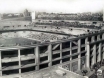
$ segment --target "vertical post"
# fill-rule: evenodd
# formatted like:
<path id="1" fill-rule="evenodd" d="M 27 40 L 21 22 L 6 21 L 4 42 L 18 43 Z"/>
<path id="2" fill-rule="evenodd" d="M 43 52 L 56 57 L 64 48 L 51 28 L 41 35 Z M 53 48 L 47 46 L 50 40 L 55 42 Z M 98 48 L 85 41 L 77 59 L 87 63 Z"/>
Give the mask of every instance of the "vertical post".
<path id="1" fill-rule="evenodd" d="M 90 68 L 90 49 L 89 42 L 87 42 L 87 47 L 86 60 L 86 67 Z"/>
<path id="2" fill-rule="evenodd" d="M 48 47 L 48 57 L 49 65 L 47 66 L 52 66 L 52 44 L 49 44 Z"/>
<path id="3" fill-rule="evenodd" d="M 21 74 L 21 60 L 20 53 L 20 49 L 18 49 L 18 53 L 19 63 L 19 74 Z"/>
<path id="4" fill-rule="evenodd" d="M 100 35 L 97 35 L 97 40 L 100 40 Z"/>
<path id="5" fill-rule="evenodd" d="M 70 40 L 70 55 L 72 55 L 72 43 Z M 70 62 L 70 70 L 72 70 L 72 63 Z M 70 61 L 73 61 L 72 60 L 72 56 L 70 57 Z"/>
<path id="6" fill-rule="evenodd" d="M 87 50 L 87 46 L 86 46 L 88 41 L 88 37 L 86 37 L 85 40 L 85 50 Z"/>
<path id="7" fill-rule="evenodd" d="M 93 66 L 96 62 L 96 44 L 94 44 L 93 51 L 93 58 L 92 61 L 93 59 L 92 64 Z"/>
<path id="8" fill-rule="evenodd" d="M 102 51 L 103 56 L 102 54 L 102 60 L 104 60 L 104 51 L 102 49 L 103 53 Z"/>
<path id="9" fill-rule="evenodd" d="M 1 60 L 2 62 L 1 53 L 3 51 L 0 51 L 0 76 L 2 76 L 2 63 Z"/>
<path id="10" fill-rule="evenodd" d="M 36 65 L 36 58 L 35 51 L 36 53 L 36 47 L 34 47 L 34 51 L 35 59 L 34 57 L 35 61 L 35 64 Z M 35 65 L 35 71 L 36 70 L 36 66 Z"/>
<path id="11" fill-rule="evenodd" d="M 98 62 L 102 61 L 101 60 L 101 44 L 102 46 L 101 42 L 99 45 L 99 52 L 98 50 L 99 53 L 98 58 Z"/>
<path id="12" fill-rule="evenodd" d="M 62 43 L 60 43 L 60 60 L 61 58 L 60 62 L 62 65 Z"/>
<path id="13" fill-rule="evenodd" d="M 103 9 L 103 22 L 104 20 L 104 7 Z"/>
<path id="14" fill-rule="evenodd" d="M 87 51 L 87 47 L 88 37 L 86 37 L 85 40 L 85 51 Z M 87 57 L 87 52 L 85 55 L 85 58 L 86 59 L 88 58 Z M 85 68 L 86 66 L 86 62 L 87 64 L 86 60 L 85 59 L 85 61 Z"/>
<path id="15" fill-rule="evenodd" d="M 102 43 L 102 53 L 103 53 L 102 60 L 104 60 L 104 43 Z M 104 33 L 102 34 L 102 41 L 104 39 Z M 104 13 L 103 13 L 103 17 L 104 17 Z M 104 11 L 103 11 L 104 12 Z"/>
<path id="16" fill-rule="evenodd" d="M 94 42 L 95 40 L 95 36 L 92 36 L 91 38 L 91 42 Z"/>
<path id="17" fill-rule="evenodd" d="M 81 68 L 81 53 L 80 55 L 81 49 L 81 39 L 79 39 L 78 42 L 78 54 L 79 52 L 78 59 L 78 70 L 82 69 Z"/>
<path id="18" fill-rule="evenodd" d="M 104 39 L 104 32 L 102 35 L 102 39 Z"/>
<path id="19" fill-rule="evenodd" d="M 39 65 L 40 61 L 39 57 L 40 59 L 39 54 L 40 54 L 39 50 L 39 46 L 36 46 L 35 52 L 35 56 L 36 66 L 36 70 L 39 70 Z"/>
<path id="20" fill-rule="evenodd" d="M 104 59 L 104 46 L 102 49 L 103 53 L 102 60 Z"/>

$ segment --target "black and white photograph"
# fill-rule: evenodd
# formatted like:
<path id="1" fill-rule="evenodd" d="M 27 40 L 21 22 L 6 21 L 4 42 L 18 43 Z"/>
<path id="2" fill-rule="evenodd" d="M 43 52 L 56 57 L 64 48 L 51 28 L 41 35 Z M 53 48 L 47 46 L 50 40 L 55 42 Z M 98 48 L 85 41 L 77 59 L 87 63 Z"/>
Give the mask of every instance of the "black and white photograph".
<path id="1" fill-rule="evenodd" d="M 0 0 L 0 78 L 104 78 L 104 0 Z"/>

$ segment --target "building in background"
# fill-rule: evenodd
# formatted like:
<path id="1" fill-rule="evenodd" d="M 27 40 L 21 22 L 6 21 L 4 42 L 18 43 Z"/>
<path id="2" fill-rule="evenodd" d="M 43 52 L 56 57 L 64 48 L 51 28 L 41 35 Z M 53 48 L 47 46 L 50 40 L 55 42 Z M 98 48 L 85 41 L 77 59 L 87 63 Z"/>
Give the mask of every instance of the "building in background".
<path id="1" fill-rule="evenodd" d="M 30 16 L 30 12 L 26 9 L 25 9 L 23 14 L 24 16 L 25 17 Z"/>
<path id="2" fill-rule="evenodd" d="M 32 22 L 35 22 L 36 14 L 34 10 L 31 14 Z"/>

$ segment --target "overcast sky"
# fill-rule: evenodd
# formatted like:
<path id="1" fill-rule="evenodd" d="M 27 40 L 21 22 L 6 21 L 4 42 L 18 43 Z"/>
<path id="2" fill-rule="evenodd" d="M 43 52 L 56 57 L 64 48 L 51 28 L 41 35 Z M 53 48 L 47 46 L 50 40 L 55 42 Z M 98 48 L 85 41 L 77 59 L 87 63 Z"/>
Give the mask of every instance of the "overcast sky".
<path id="1" fill-rule="evenodd" d="M 14 13 L 23 12 L 24 9 L 28 9 L 30 11 L 41 11 L 56 12 L 62 12 L 66 13 L 81 12 L 93 12 L 98 11 L 102 9 L 104 5 L 104 0 L 0 0 L 0 13 Z"/>

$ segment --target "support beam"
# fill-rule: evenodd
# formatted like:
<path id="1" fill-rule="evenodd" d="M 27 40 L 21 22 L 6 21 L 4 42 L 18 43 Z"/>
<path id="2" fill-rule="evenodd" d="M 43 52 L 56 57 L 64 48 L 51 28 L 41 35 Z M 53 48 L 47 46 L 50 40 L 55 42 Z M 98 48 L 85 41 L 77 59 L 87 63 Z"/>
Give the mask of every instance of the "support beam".
<path id="1" fill-rule="evenodd" d="M 36 46 L 35 53 L 35 59 L 36 63 L 35 61 L 36 66 L 36 70 L 39 70 L 39 65 L 40 61 L 39 57 L 40 59 L 39 54 L 40 54 L 39 50 L 39 46 Z"/>
<path id="2" fill-rule="evenodd" d="M 70 55 L 72 55 L 72 42 L 70 42 Z M 70 66 L 70 71 L 72 71 L 72 63 L 70 62 Z M 70 60 L 71 62 L 72 61 L 72 57 L 70 57 Z"/>
<path id="3" fill-rule="evenodd" d="M 19 74 L 21 74 L 21 60 L 20 53 L 20 49 L 18 49 L 18 54 L 19 62 L 19 66 L 20 70 L 19 68 Z"/>
<path id="4" fill-rule="evenodd" d="M 56 45 L 51 49 L 54 50 L 59 46 L 61 45 L 59 44 Z"/>
<path id="5" fill-rule="evenodd" d="M 102 46 L 101 42 L 99 45 L 99 52 L 98 50 L 99 53 L 98 58 L 98 62 L 102 61 L 101 60 L 101 44 Z"/>
<path id="6" fill-rule="evenodd" d="M 95 36 L 92 36 L 91 38 L 91 42 L 94 42 L 95 40 Z"/>
<path id="7" fill-rule="evenodd" d="M 102 35 L 102 39 L 104 39 L 104 32 Z"/>
<path id="8" fill-rule="evenodd" d="M 85 51 L 87 51 L 87 47 L 88 37 L 86 37 L 85 40 Z M 87 60 L 85 60 L 85 68 L 86 66 L 86 65 L 87 61 L 86 63 Z M 85 57 L 87 59 L 87 54 L 86 52 Z"/>
<path id="9" fill-rule="evenodd" d="M 60 43 L 60 55 L 61 61 L 60 59 L 60 64 L 62 64 L 62 43 Z M 69 43 L 69 45 L 70 45 L 70 44 Z"/>
<path id="10" fill-rule="evenodd" d="M 52 66 L 52 44 L 49 44 L 48 49 L 48 57 L 49 65 L 47 66 Z"/>
<path id="11" fill-rule="evenodd" d="M 1 56 L 1 52 L 3 51 L 0 51 L 0 76 L 2 76 L 2 72 L 1 69 L 2 71 L 2 67 Z"/>
<path id="12" fill-rule="evenodd" d="M 75 41 L 73 41 L 73 44 L 77 45 L 79 44 Z"/>
<path id="13" fill-rule="evenodd" d="M 97 38 L 97 40 L 100 40 L 100 35 L 98 35 Z"/>
<path id="14" fill-rule="evenodd" d="M 78 42 L 78 54 L 79 52 L 78 59 L 78 70 L 82 69 L 81 68 L 81 53 L 80 55 L 81 49 L 81 39 L 79 39 Z"/>
<path id="15" fill-rule="evenodd" d="M 34 56 L 35 61 L 34 59 L 35 63 L 36 66 L 36 54 L 35 56 L 36 52 L 35 54 L 36 51 L 36 48 L 34 48 L 34 52 L 35 58 Z M 35 71 L 36 69 L 36 68 L 35 66 Z"/>
<path id="16" fill-rule="evenodd" d="M 86 67 L 90 68 L 90 49 L 89 42 L 87 42 L 87 48 L 86 61 Z"/>
<path id="17" fill-rule="evenodd" d="M 103 52 L 103 57 L 102 57 L 104 60 L 104 46 L 102 50 Z"/>
<path id="18" fill-rule="evenodd" d="M 104 7 L 103 9 L 103 23 L 104 21 Z"/>
<path id="19" fill-rule="evenodd" d="M 96 62 L 96 44 L 94 44 L 93 51 L 93 55 L 92 64 L 93 66 Z"/>
<path id="20" fill-rule="evenodd" d="M 85 49 L 87 52 L 87 46 L 86 46 L 88 41 L 88 37 L 86 37 L 85 40 Z"/>

